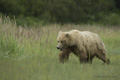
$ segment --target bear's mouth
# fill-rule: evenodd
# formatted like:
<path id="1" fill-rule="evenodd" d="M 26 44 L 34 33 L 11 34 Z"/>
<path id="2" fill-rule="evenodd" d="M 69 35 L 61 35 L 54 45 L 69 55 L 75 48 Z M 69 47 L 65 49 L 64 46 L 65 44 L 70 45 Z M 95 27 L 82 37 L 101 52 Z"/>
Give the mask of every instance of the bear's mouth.
<path id="1" fill-rule="evenodd" d="M 63 51 L 64 47 L 63 47 L 59 49 L 61 50 L 59 51 Z"/>
<path id="2" fill-rule="evenodd" d="M 60 51 L 63 51 L 63 48 L 61 48 Z"/>

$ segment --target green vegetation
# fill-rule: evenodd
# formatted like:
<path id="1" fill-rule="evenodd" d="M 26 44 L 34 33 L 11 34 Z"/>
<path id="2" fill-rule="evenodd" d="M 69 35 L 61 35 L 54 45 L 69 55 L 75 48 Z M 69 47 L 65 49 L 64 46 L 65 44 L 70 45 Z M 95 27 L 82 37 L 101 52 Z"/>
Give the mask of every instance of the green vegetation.
<path id="1" fill-rule="evenodd" d="M 120 71 L 120 26 L 119 28 L 120 22 L 120 0 L 0 0 L 0 80 L 81 80 L 98 80 L 96 79 L 108 80 L 112 79 L 116 80 L 120 80 L 120 75 L 119 77 Z M 105 44 L 108 51 L 108 58 L 110 58 L 110 65 L 102 64 L 103 62 L 95 58 L 93 62 L 93 64 L 82 64 L 80 63 L 75 55 L 71 54 L 70 58 L 66 63 L 62 64 L 59 63 L 58 56 L 59 51 L 56 48 L 57 43 L 56 39 L 59 31 L 68 31 L 72 29 L 77 29 L 82 31 L 86 30 L 87 31 L 91 31 L 97 33 L 102 39 Z M 103 25 L 105 26 L 100 26 Z"/>
<path id="2" fill-rule="evenodd" d="M 0 0 L 0 15 L 9 16 L 10 16 L 13 20 L 15 16 L 16 17 L 18 26 L 19 25 L 23 25 L 23 24 L 35 26 L 48 24 L 53 23 L 62 23 L 60 24 L 69 23 L 73 23 L 78 24 L 82 23 L 83 24 L 87 23 L 92 24 L 97 23 L 102 24 L 100 23 L 104 24 L 109 25 L 107 24 L 114 25 L 120 25 L 120 9 L 119 4 L 120 6 L 120 1 L 118 0 L 33 0 Z"/>
<path id="3" fill-rule="evenodd" d="M 119 80 L 120 78 L 119 73 L 120 75 L 120 31 L 119 27 L 117 27 L 111 26 L 109 29 L 107 25 L 105 27 L 97 25 L 77 25 L 67 24 L 62 26 L 54 24 L 55 25 L 49 25 L 37 27 L 38 28 L 32 27 L 23 27 L 19 26 L 19 28 L 14 21 L 9 20 L 9 18 L 4 19 L 0 18 L 0 80 L 81 80 L 87 80 L 87 79 L 91 80 L 95 80 L 99 79 L 108 80 L 112 79 Z M 110 59 L 111 63 L 108 65 L 102 64 L 103 62 L 95 58 L 93 62 L 93 64 L 80 64 L 76 56 L 71 54 L 70 58 L 66 63 L 62 64 L 59 63 L 58 56 L 59 51 L 56 48 L 57 43 L 56 38 L 60 30 L 64 31 L 68 31 L 72 29 L 77 29 L 82 31 L 85 30 L 91 31 L 96 33 L 99 34 L 105 44 L 108 51 L 108 55 L 107 55 Z"/>

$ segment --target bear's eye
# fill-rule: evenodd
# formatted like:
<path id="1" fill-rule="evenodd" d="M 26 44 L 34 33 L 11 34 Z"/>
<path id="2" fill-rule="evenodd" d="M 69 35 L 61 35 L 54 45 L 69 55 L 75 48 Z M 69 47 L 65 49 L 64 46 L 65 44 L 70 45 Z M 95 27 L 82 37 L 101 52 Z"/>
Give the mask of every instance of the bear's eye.
<path id="1" fill-rule="evenodd" d="M 62 43 L 65 43 L 64 39 L 63 41 L 59 41 Z"/>

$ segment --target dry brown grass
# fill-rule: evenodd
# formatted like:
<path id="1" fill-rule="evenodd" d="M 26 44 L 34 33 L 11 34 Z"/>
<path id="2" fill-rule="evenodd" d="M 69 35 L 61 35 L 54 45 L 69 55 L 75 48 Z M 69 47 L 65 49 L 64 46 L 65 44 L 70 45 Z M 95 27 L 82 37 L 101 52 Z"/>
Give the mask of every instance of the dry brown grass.
<path id="1" fill-rule="evenodd" d="M 120 72 L 119 73 L 120 67 L 120 58 L 119 60 L 120 54 L 120 31 L 119 27 L 108 27 L 96 25 L 81 25 L 67 24 L 62 26 L 57 24 L 49 25 L 45 26 L 31 27 L 23 27 L 17 26 L 15 22 L 10 20 L 7 18 L 3 21 L 0 17 L 0 70 L 0 80 L 79 80 L 79 79 L 83 80 L 90 79 L 88 80 L 105 79 L 112 79 L 119 80 L 120 78 L 119 76 Z M 94 60 L 93 64 L 80 64 L 76 56 L 72 55 L 70 56 L 70 60 L 64 64 L 60 64 L 58 60 L 58 55 L 59 51 L 55 48 L 57 43 L 56 38 L 58 34 L 59 31 L 68 31 L 74 29 L 76 29 L 82 31 L 90 31 L 99 34 L 106 46 L 108 51 L 108 56 L 111 60 L 111 64 L 109 65 L 103 65 L 101 61 L 97 59 Z"/>

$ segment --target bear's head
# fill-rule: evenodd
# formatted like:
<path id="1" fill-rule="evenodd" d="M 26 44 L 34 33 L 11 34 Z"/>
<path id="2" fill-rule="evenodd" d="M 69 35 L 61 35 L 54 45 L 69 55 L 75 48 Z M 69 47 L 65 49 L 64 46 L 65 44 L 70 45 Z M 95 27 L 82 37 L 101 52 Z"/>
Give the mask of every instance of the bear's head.
<path id="1" fill-rule="evenodd" d="M 71 37 L 69 33 L 70 32 L 64 32 L 60 31 L 58 35 L 57 40 L 58 43 L 56 48 L 61 50 L 62 52 L 63 50 L 64 49 L 70 46 Z"/>

